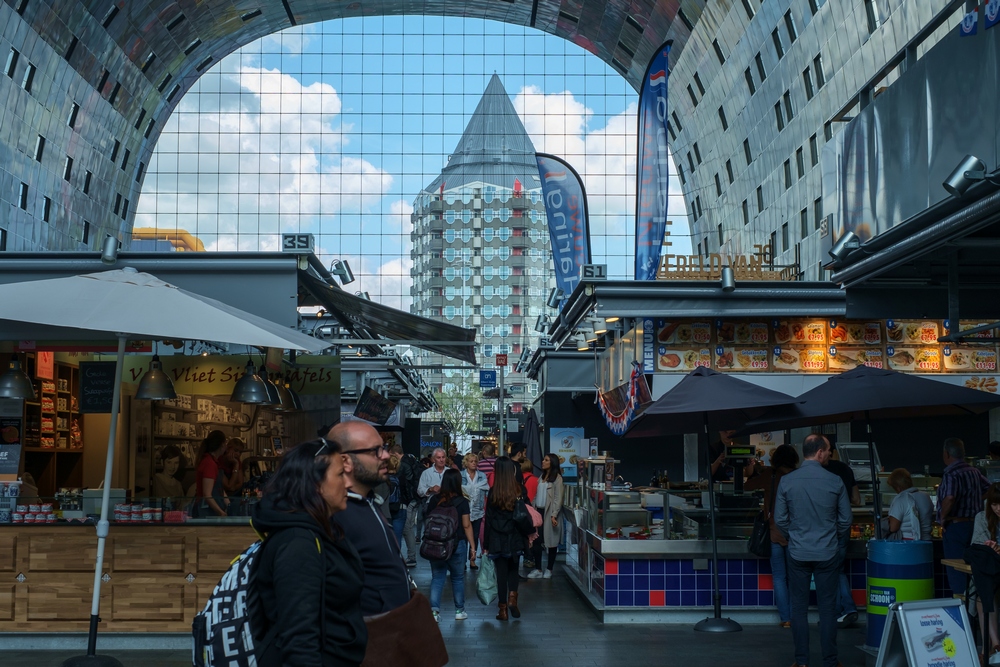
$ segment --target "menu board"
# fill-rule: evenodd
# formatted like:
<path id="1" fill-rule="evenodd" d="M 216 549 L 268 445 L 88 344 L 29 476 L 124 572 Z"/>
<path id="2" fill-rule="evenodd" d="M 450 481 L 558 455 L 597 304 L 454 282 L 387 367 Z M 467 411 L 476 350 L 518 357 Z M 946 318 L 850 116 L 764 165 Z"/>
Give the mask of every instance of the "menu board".
<path id="1" fill-rule="evenodd" d="M 657 372 L 687 373 L 700 366 L 726 372 L 838 373 L 864 366 L 908 372 L 968 374 L 973 377 L 965 385 L 997 394 L 1000 350 L 991 339 L 996 332 L 992 329 L 976 333 L 959 343 L 939 343 L 938 339 L 950 332 L 948 320 L 848 320 L 801 317 L 773 319 L 769 321 L 751 318 L 719 318 L 711 321 L 662 318 L 645 320 L 656 331 L 643 342 L 643 357 L 652 341 L 653 365 Z M 961 320 L 960 327 L 963 331 L 987 324 L 976 320 Z"/>
<path id="2" fill-rule="evenodd" d="M 80 362 L 79 366 L 80 374 L 79 408 L 81 413 L 108 413 L 112 412 L 113 397 L 115 386 L 116 362 L 110 361 L 100 361 L 96 362 Z"/>

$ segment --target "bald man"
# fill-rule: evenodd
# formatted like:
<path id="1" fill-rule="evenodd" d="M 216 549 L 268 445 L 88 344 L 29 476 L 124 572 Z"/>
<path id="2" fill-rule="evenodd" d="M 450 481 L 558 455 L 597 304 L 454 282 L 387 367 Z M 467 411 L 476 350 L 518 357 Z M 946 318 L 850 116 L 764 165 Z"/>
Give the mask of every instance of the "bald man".
<path id="1" fill-rule="evenodd" d="M 350 460 L 348 503 L 346 509 L 336 514 L 332 521 L 340 526 L 361 557 L 365 573 L 365 579 L 361 599 L 362 613 L 367 616 L 387 612 L 409 602 L 411 586 L 410 579 L 391 526 L 380 512 L 373 489 L 388 479 L 387 465 L 390 451 L 375 428 L 363 422 L 352 421 L 339 423 L 329 430 L 326 438 L 340 445 L 342 451 Z"/>

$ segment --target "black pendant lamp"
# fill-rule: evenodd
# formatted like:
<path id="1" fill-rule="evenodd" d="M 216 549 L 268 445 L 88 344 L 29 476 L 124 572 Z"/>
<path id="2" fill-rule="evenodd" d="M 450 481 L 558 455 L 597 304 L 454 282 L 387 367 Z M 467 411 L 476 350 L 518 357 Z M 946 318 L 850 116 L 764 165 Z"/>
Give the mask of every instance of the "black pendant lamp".
<path id="1" fill-rule="evenodd" d="M 154 354 L 149 369 L 140 380 L 136 398 L 150 400 L 176 399 L 176 393 L 169 377 L 162 369 L 162 364 L 158 356 Z"/>
<path id="2" fill-rule="evenodd" d="M 258 372 L 258 376 L 265 386 L 268 398 L 268 401 L 264 404 L 275 406 L 281 406 L 281 400 L 276 385 L 269 378 L 266 369 L 263 364 Z"/>
<path id="3" fill-rule="evenodd" d="M 278 374 L 275 384 L 280 400 L 280 406 L 278 410 L 283 412 L 288 411 L 293 411 L 295 408 L 291 395 L 286 385 L 282 374 Z"/>
<path id="4" fill-rule="evenodd" d="M 34 387 L 31 381 L 22 370 L 18 359 L 15 357 L 11 359 L 8 371 L 0 377 L 0 398 L 15 399 L 20 399 L 32 401 L 36 400 L 36 395 Z"/>
<path id="5" fill-rule="evenodd" d="M 262 380 L 257 376 L 252 360 L 248 360 L 244 374 L 237 382 L 230 398 L 232 402 L 252 404 L 268 404 L 270 401 L 266 386 Z"/>

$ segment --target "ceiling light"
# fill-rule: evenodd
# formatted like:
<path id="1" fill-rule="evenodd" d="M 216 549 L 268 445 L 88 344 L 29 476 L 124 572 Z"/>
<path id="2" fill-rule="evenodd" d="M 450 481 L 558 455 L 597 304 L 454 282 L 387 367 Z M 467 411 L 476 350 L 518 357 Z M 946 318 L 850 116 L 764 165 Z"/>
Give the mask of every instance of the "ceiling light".
<path id="1" fill-rule="evenodd" d="M 159 356 L 154 354 L 150 363 L 150 367 L 141 379 L 135 398 L 147 400 L 163 400 L 176 398 L 176 392 L 168 375 L 163 371 Z"/>
<path id="2" fill-rule="evenodd" d="M 231 395 L 230 400 L 234 402 L 253 404 L 265 404 L 269 403 L 269 398 L 267 389 L 265 384 L 257 375 L 252 361 L 248 360 L 244 374 L 237 382 Z"/>
<path id="3" fill-rule="evenodd" d="M 554 308 L 558 308 L 565 294 L 563 290 L 557 287 L 551 289 L 547 302 L 547 307 Z"/>
<path id="4" fill-rule="evenodd" d="M 604 319 L 606 323 L 612 323 L 616 322 L 620 320 L 620 316 L 612 316 L 608 317 L 605 317 Z"/>
<path id="5" fill-rule="evenodd" d="M 986 179 L 986 165 L 981 159 L 971 155 L 966 155 L 942 184 L 945 190 L 955 197 L 962 197 L 973 184 Z"/>
<path id="6" fill-rule="evenodd" d="M 585 351 L 589 350 L 589 344 L 583 334 L 576 334 L 576 346 L 577 351 Z"/>
<path id="7" fill-rule="evenodd" d="M 11 359 L 8 372 L 0 377 L 0 398 L 15 399 L 20 399 L 32 401 L 36 400 L 36 395 L 33 384 L 22 370 L 19 361 L 16 357 Z"/>
<path id="8" fill-rule="evenodd" d="M 828 253 L 834 260 L 839 262 L 844 260 L 850 252 L 860 247 L 860 240 L 855 233 L 851 231 L 847 231 L 835 244 Z"/>
<path id="9" fill-rule="evenodd" d="M 342 284 L 346 285 L 354 282 L 355 277 L 347 261 L 345 260 L 336 259 L 332 261 L 330 272 L 334 275 L 339 277 Z"/>
<path id="10" fill-rule="evenodd" d="M 733 268 L 730 266 L 726 266 L 722 268 L 720 280 L 721 287 L 723 292 L 729 293 L 735 290 L 735 274 Z"/>

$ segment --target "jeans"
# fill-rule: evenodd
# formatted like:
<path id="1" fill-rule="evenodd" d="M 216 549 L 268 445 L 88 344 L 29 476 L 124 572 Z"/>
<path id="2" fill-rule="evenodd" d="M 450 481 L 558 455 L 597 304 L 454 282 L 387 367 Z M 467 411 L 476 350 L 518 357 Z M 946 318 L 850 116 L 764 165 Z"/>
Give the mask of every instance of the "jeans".
<path id="1" fill-rule="evenodd" d="M 406 519 L 403 532 L 403 536 L 406 546 L 406 560 L 411 563 L 416 561 L 417 549 L 416 551 L 415 528 L 415 524 L 417 517 L 417 509 L 418 501 L 414 500 L 409 503 L 406 510 Z"/>
<path id="2" fill-rule="evenodd" d="M 971 520 L 966 522 L 948 523 L 942 539 L 943 557 L 949 559 L 962 559 L 966 548 L 970 545 L 974 524 Z M 953 594 L 965 594 L 967 585 L 967 575 L 949 567 L 945 569 L 948 581 Z"/>
<path id="3" fill-rule="evenodd" d="M 468 543 L 464 540 L 459 540 L 451 557 L 446 561 L 430 561 L 432 576 L 430 595 L 430 604 L 433 611 L 439 611 L 446 575 L 450 574 L 454 602 L 457 611 L 464 610 L 465 603 L 464 570 L 465 564 L 468 557 L 467 550 Z"/>
<path id="4" fill-rule="evenodd" d="M 491 557 L 495 566 L 498 591 L 498 603 L 507 604 L 509 592 L 517 592 L 520 578 L 518 571 L 518 563 L 520 556 L 516 555 L 509 558 L 501 556 L 495 558 Z"/>
<path id="5" fill-rule="evenodd" d="M 847 562 L 846 561 L 846 545 L 841 551 L 841 557 L 844 561 L 844 564 L 839 575 L 838 592 L 838 605 L 839 615 L 842 616 L 851 613 L 857 613 L 857 607 L 853 599 L 851 588 L 846 571 Z"/>
<path id="6" fill-rule="evenodd" d="M 401 507 L 397 512 L 396 516 L 392 520 L 392 526 L 397 542 L 400 546 L 400 550 L 402 548 L 403 540 L 403 535 L 407 517 L 407 512 L 406 508 Z"/>
<path id="7" fill-rule="evenodd" d="M 776 543 L 772 542 L 770 561 L 772 573 L 774 598 L 775 604 L 778 609 L 779 617 L 781 622 L 790 622 L 791 614 L 789 595 L 787 565 L 787 547 Z"/>
<path id="8" fill-rule="evenodd" d="M 795 658 L 798 665 L 809 665 L 809 633 L 808 610 L 810 583 L 810 576 L 814 577 L 820 618 L 819 627 L 823 667 L 836 667 L 838 662 L 837 653 L 837 625 L 838 579 L 841 569 L 843 557 L 839 552 L 833 557 L 824 561 L 798 561 L 789 556 L 787 560 L 789 585 L 791 604 L 791 626 L 795 649 Z"/>

